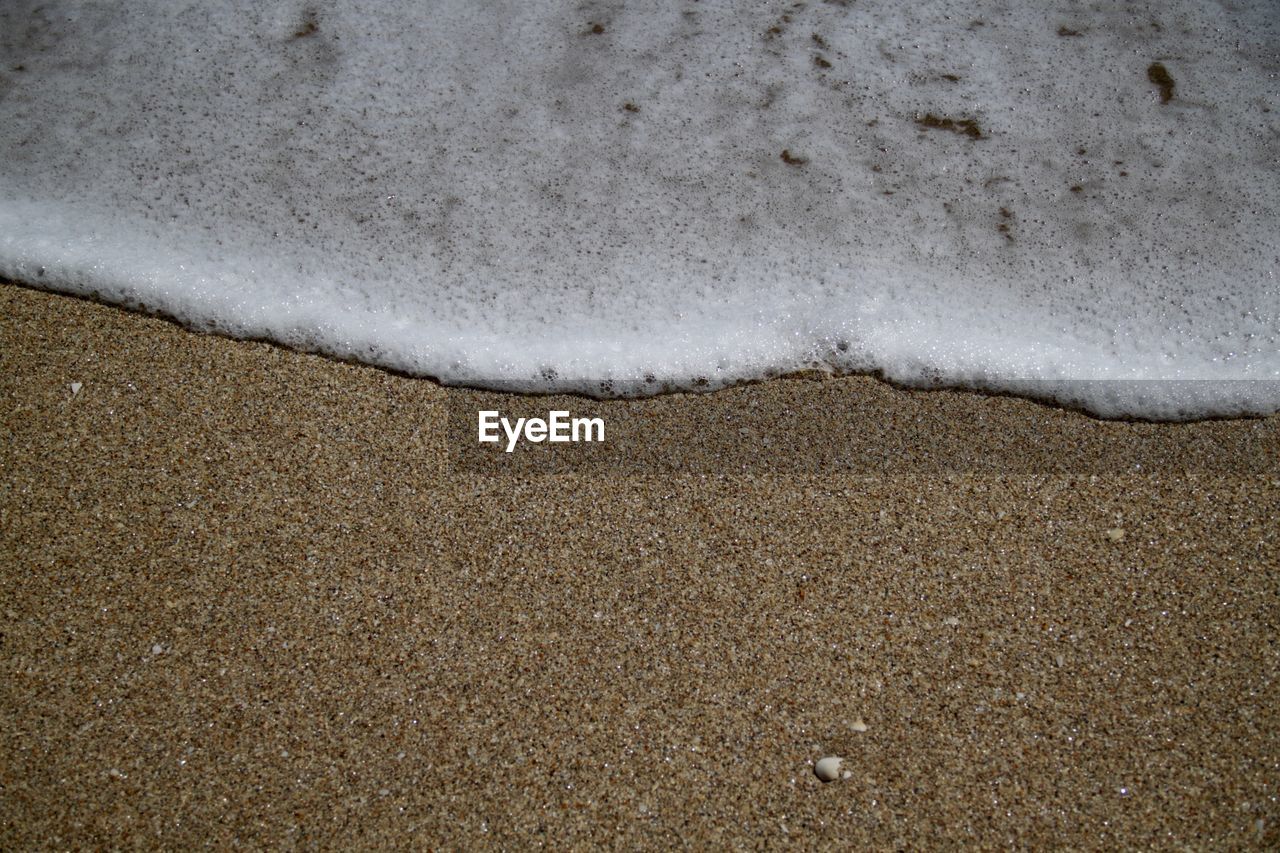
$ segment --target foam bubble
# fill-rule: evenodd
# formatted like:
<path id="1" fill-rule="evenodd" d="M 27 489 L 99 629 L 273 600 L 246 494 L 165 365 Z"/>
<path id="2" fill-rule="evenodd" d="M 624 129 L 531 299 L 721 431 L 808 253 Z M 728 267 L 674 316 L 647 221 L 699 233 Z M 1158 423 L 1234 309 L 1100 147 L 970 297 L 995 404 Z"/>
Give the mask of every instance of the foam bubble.
<path id="1" fill-rule="evenodd" d="M 1195 0 L 1111 9 L 1022 10 L 1003 3 L 625 3 L 408 3 L 19 2 L 0 9 L 0 273 L 30 283 L 166 313 L 196 328 L 268 338 L 458 383 L 536 382 L 536 387 L 618 394 L 715 387 L 807 367 L 878 372 L 901 383 L 946 383 L 1048 397 L 1104 415 L 1176 418 L 1280 411 L 1279 124 L 1275 91 L 1277 20 L 1266 2 L 1219 4 Z"/>

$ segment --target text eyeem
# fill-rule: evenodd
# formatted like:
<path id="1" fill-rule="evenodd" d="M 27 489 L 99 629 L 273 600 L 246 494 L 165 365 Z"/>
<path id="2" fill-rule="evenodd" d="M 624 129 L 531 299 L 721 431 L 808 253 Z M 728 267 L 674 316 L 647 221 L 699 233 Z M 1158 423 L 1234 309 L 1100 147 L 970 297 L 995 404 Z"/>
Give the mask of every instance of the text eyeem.
<path id="1" fill-rule="evenodd" d="M 546 442 L 553 443 L 603 442 L 605 438 L 605 426 L 603 418 L 571 417 L 569 412 L 564 410 L 551 410 L 546 418 L 518 418 L 513 422 L 495 410 L 480 410 L 478 414 L 478 440 L 482 443 L 500 443 L 504 434 L 506 441 L 505 452 L 511 453 L 521 440 L 536 443 Z"/>

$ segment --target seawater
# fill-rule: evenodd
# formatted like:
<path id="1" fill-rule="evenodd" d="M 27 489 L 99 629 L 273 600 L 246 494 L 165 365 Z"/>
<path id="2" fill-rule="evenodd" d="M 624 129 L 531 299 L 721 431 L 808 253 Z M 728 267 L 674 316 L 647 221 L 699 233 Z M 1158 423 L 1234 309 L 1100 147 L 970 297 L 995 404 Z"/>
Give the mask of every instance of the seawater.
<path id="1" fill-rule="evenodd" d="M 713 388 L 810 367 L 879 374 L 905 384 L 945 384 L 1047 397 L 1103 415 L 1177 419 L 1280 411 L 1280 85 L 1280 14 L 1272 1 L 1038 5 L 997 2 L 538 2 L 222 2 L 9 0 L 0 7 L 0 276 L 168 315 L 196 329 L 265 338 L 457 383 L 613 394 Z"/>

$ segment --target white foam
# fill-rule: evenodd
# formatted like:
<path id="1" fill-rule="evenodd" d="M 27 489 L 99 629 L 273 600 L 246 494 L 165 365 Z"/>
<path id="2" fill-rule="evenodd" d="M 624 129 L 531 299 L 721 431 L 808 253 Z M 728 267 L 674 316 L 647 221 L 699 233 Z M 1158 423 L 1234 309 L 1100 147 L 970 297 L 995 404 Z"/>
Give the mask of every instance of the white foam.
<path id="1" fill-rule="evenodd" d="M 1280 411 L 1280 296 L 1278 23 L 1269 0 L 1233 5 L 1190 0 L 1109 11 L 1066 5 L 1048 12 L 1001 3 L 751 2 L 419 3 L 103 3 L 10 1 L 0 8 L 0 275 L 169 314 L 194 327 L 268 338 L 461 384 L 533 380 L 538 387 L 626 393 L 717 386 L 813 366 L 1052 397 L 1100 414 L 1171 418 Z M 1147 69 L 1160 62 L 1176 84 L 1168 103 Z"/>

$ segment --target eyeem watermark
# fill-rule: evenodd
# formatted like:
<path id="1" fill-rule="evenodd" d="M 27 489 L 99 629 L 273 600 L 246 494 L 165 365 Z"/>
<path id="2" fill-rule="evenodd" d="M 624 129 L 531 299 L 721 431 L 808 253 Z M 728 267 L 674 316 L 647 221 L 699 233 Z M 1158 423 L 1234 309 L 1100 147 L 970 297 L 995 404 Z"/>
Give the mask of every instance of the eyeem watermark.
<path id="1" fill-rule="evenodd" d="M 533 443 L 549 442 L 555 443 L 605 442 L 605 424 L 603 418 L 573 417 L 565 410 L 551 410 L 546 418 L 517 418 L 514 423 L 495 410 L 482 410 L 477 413 L 479 443 L 498 443 L 505 437 L 506 444 L 505 451 L 510 454 L 521 440 Z"/>
<path id="2" fill-rule="evenodd" d="M 488 476 L 582 473 L 627 475 L 765 472 L 811 474 L 838 472 L 869 476 L 1020 475 L 1109 475 L 1119 472 L 1264 476 L 1273 482 L 1280 451 L 1280 418 L 1217 421 L 1189 428 L 1103 422 L 1074 413 L 1026 409 L 1027 404 L 975 394 L 947 392 L 945 417 L 939 413 L 935 392 L 899 392 L 866 378 L 816 380 L 805 377 L 732 387 L 714 393 L 628 398 L 544 394 L 542 384 L 515 385 L 498 390 L 450 389 L 444 405 L 444 447 L 449 464 L 457 471 Z M 1115 392 L 1131 395 L 1144 392 L 1143 380 L 1116 380 Z M 1189 380 L 1183 391 L 1213 393 L 1213 380 Z M 1027 384 L 1028 396 L 1048 396 L 1055 386 Z M 887 397 L 911 415 L 884 416 Z M 997 431 L 990 425 L 1007 414 Z M 1153 382 L 1152 393 L 1165 390 Z"/>

